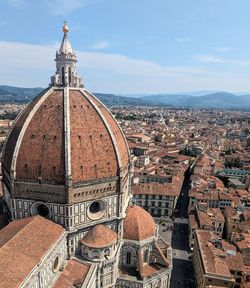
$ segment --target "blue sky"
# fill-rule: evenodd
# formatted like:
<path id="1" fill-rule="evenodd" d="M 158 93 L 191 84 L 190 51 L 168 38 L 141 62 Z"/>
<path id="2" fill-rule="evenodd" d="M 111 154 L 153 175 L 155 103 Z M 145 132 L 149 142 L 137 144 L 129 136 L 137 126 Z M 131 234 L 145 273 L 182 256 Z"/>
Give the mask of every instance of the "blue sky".
<path id="1" fill-rule="evenodd" d="M 25 87 L 46 86 L 55 70 L 54 56 L 63 36 L 61 30 L 62 23 L 66 19 L 70 28 L 69 37 L 78 58 L 78 72 L 83 77 L 86 88 L 94 92 L 131 93 L 149 93 L 203 90 L 225 90 L 231 92 L 250 92 L 250 0 L 242 0 L 129 0 L 0 0 L 0 83 Z"/>

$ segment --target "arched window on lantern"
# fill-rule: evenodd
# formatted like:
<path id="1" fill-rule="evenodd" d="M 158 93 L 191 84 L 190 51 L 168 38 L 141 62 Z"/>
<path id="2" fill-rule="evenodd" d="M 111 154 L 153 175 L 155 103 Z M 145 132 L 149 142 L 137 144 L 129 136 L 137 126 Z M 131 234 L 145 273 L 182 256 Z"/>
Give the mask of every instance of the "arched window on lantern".
<path id="1" fill-rule="evenodd" d="M 127 265 L 131 265 L 131 252 L 129 251 L 127 251 L 126 257 L 126 261 Z"/>
<path id="2" fill-rule="evenodd" d="M 71 82 L 71 78 L 72 80 L 71 73 L 71 67 L 69 67 L 68 70 L 69 84 L 70 86 Z"/>
<path id="3" fill-rule="evenodd" d="M 65 69 L 66 68 L 62 67 L 62 84 L 64 87 L 65 83 Z"/>

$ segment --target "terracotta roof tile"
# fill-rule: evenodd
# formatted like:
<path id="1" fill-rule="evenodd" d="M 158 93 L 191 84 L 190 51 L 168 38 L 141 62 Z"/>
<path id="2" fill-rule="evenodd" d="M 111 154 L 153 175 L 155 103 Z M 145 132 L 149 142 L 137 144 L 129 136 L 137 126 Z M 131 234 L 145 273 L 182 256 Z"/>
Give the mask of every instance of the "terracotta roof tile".
<path id="1" fill-rule="evenodd" d="M 86 235 L 81 239 L 81 243 L 86 246 L 93 248 L 102 248 L 110 246 L 115 243 L 117 242 L 117 233 L 109 228 L 105 226 L 100 224 L 101 225 L 97 225 L 90 229 Z"/>
<path id="2" fill-rule="evenodd" d="M 140 184 L 134 185 L 132 186 L 132 190 L 133 194 L 137 195 L 137 194 L 141 195 L 142 194 L 149 195 L 153 195 L 172 196 L 178 196 L 178 194 L 176 190 L 170 185 L 172 184 L 149 183 L 142 183 L 144 184 Z"/>
<path id="3" fill-rule="evenodd" d="M 188 219 L 189 227 L 192 229 L 196 229 L 198 228 L 198 224 L 196 219 L 195 214 L 189 214 Z"/>
<path id="4" fill-rule="evenodd" d="M 112 130 L 118 146 L 122 164 L 123 168 L 124 168 L 128 165 L 129 157 L 129 152 L 126 144 L 126 140 L 122 133 L 121 129 L 107 108 L 96 98 L 92 95 L 90 93 L 90 95 L 92 99 L 98 107 L 104 116 L 108 123 L 108 124 Z"/>
<path id="5" fill-rule="evenodd" d="M 197 211 L 197 215 L 200 226 L 205 227 L 211 227 L 215 226 L 211 223 L 216 222 L 220 222 L 224 223 L 225 221 L 225 220 L 220 208 L 210 208 L 206 211 L 208 212 Z"/>
<path id="6" fill-rule="evenodd" d="M 240 233 L 236 234 L 238 233 L 233 233 L 234 238 L 235 238 L 234 242 L 236 246 L 237 246 L 239 250 L 248 249 L 250 248 L 250 234 L 244 233 L 238 234 Z"/>
<path id="7" fill-rule="evenodd" d="M 0 287 L 4 288 L 9 287 L 13 288 L 21 286 L 21 284 L 29 274 L 41 260 L 51 247 L 61 236 L 65 230 L 59 225 L 39 216 L 27 218 L 14 221 L 0 231 L 0 240 L 1 238 L 0 247 Z"/>
<path id="8" fill-rule="evenodd" d="M 89 270 L 90 266 L 75 259 L 70 259 L 72 260 L 69 260 L 66 266 L 58 279 L 53 287 L 56 288 L 72 288 L 82 284 L 84 281 L 87 274 Z"/>
<path id="9" fill-rule="evenodd" d="M 6 145 L 7 149 L 6 148 L 3 154 L 3 164 L 5 168 L 6 168 L 9 172 L 11 168 L 11 164 L 15 147 L 18 138 L 21 130 L 27 118 L 32 110 L 36 104 L 40 99 L 44 93 L 42 93 L 36 97 L 19 115 L 16 120 L 15 123 L 12 128 L 8 137 Z"/>
<path id="10" fill-rule="evenodd" d="M 71 128 L 71 151 L 72 173 L 73 182 L 77 182 L 92 179 L 116 176 L 118 173 L 118 163 L 116 157 L 115 148 L 107 129 L 102 119 L 93 106 L 83 94 L 79 91 L 70 91 L 70 106 Z"/>
<path id="11" fill-rule="evenodd" d="M 53 182 L 63 184 L 65 176 L 65 170 L 64 166 L 65 162 L 64 154 L 64 134 L 63 130 L 64 125 L 63 120 L 63 92 L 58 90 L 53 92 L 46 98 L 32 118 L 26 130 L 20 146 L 20 148 L 17 159 L 16 174 L 16 179 L 27 180 L 32 180 L 37 181 L 38 177 L 42 177 L 43 181 Z"/>
<path id="12" fill-rule="evenodd" d="M 3 156 L 5 172 L 11 176 L 11 165 L 14 149 L 21 139 L 16 162 L 16 179 L 29 182 L 37 182 L 40 176 L 43 182 L 47 182 L 55 184 L 65 184 L 66 169 L 65 166 L 66 161 L 65 158 L 66 128 L 64 124 L 65 95 L 63 95 L 63 89 L 57 88 L 50 92 L 48 92 L 39 104 L 38 108 L 28 123 L 26 120 L 41 97 L 35 98 L 28 107 L 21 115 L 15 124 L 7 142 L 6 149 Z M 121 129 L 107 108 L 92 95 L 84 90 L 69 89 L 69 106 L 71 157 L 71 173 L 73 184 L 79 182 L 97 179 L 115 177 L 119 175 L 119 168 L 126 168 L 129 162 L 129 152 L 127 147 L 126 140 L 122 133 Z M 27 125 L 22 140 L 20 137 L 20 132 L 25 123 Z M 121 163 L 118 160 L 118 154 L 120 155 Z M 3 178 L 8 182 L 6 177 Z"/>
<path id="13" fill-rule="evenodd" d="M 226 241 L 222 240 L 215 240 L 218 242 L 214 243 L 212 242 L 215 237 L 213 233 L 209 231 L 201 230 L 197 230 L 196 233 L 205 269 L 206 273 L 209 273 L 218 275 L 222 275 L 225 277 L 232 278 L 233 276 L 230 271 L 244 271 L 244 264 L 242 258 L 240 254 L 236 252 L 236 247 L 230 243 Z"/>
<path id="14" fill-rule="evenodd" d="M 147 238 L 152 237 L 155 235 L 155 228 L 156 226 L 154 220 L 151 215 L 142 208 L 134 205 L 135 206 L 129 206 L 126 211 L 126 216 L 124 220 L 124 239 L 133 240 L 139 241 Z"/>
<path id="15" fill-rule="evenodd" d="M 140 271 L 141 278 L 142 277 L 147 277 L 152 275 L 156 273 L 160 270 L 160 267 L 152 263 L 153 264 L 147 264 L 142 267 Z"/>

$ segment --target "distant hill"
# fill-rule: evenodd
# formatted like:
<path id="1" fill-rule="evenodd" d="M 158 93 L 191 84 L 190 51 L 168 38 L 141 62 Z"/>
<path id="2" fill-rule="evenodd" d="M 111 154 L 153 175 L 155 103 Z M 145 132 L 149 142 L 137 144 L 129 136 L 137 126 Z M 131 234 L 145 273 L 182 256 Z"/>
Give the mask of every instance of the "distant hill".
<path id="1" fill-rule="evenodd" d="M 24 88 L 16 87 L 5 85 L 0 85 L 0 103 L 24 103 L 28 102 L 34 98 L 34 96 L 35 96 L 43 90 L 43 88 Z"/>
<path id="2" fill-rule="evenodd" d="M 196 108 L 208 108 L 231 109 L 250 109 L 250 95 L 237 95 L 225 92 L 216 92 L 205 95 L 197 96 L 193 96 L 191 91 L 190 94 L 157 94 L 140 96 L 135 94 L 135 97 L 129 96 L 123 96 L 112 94 L 98 93 L 94 93 L 95 96 L 102 101 L 105 105 L 110 106 L 126 105 L 129 106 L 165 106 Z M 39 87 L 35 88 L 22 88 L 4 85 L 0 85 L 0 103 L 27 103 L 44 89 Z"/>
<path id="3" fill-rule="evenodd" d="M 145 101 L 142 99 L 130 97 L 122 96 L 111 94 L 97 93 L 93 93 L 98 99 L 106 105 L 109 106 L 120 106 L 118 105 L 124 106 L 122 105 L 131 106 L 143 106 L 148 105 L 147 101 Z"/>
<path id="4" fill-rule="evenodd" d="M 0 85 L 0 103 L 27 103 L 32 100 L 35 96 L 41 92 L 44 88 L 23 88 L 4 85 Z M 131 97 L 121 96 L 112 94 L 98 93 L 94 93 L 95 96 L 102 101 L 105 105 L 109 106 L 116 105 L 129 105 L 140 106 L 147 105 L 147 103 L 143 100 Z"/>
<path id="5" fill-rule="evenodd" d="M 238 96 L 229 93 L 223 92 L 219 92 L 217 93 L 211 94 L 198 97 L 194 97 L 186 99 L 183 103 L 184 106 L 196 107 L 217 108 L 217 107 L 226 109 L 229 108 L 246 108 L 246 107 L 250 108 L 250 95 Z"/>
<path id="6" fill-rule="evenodd" d="M 140 99 L 145 101 L 154 105 L 171 105 L 180 107 L 203 108 L 214 108 L 231 109 L 235 108 L 239 109 L 243 108 L 246 109 L 250 109 L 250 95 L 246 95 L 238 96 L 230 93 L 224 92 L 218 92 L 210 94 L 201 96 L 181 95 L 175 94 L 177 95 L 165 95 L 159 94 L 142 97 Z"/>
<path id="7" fill-rule="evenodd" d="M 168 105 L 177 106 L 175 107 L 183 106 L 183 101 L 184 101 L 188 98 L 192 98 L 192 96 L 188 95 L 183 95 L 173 94 L 167 95 L 169 94 L 157 94 L 153 95 L 150 95 L 138 98 L 141 100 L 143 100 L 152 105 Z M 195 98 L 194 96 L 193 98 Z"/>

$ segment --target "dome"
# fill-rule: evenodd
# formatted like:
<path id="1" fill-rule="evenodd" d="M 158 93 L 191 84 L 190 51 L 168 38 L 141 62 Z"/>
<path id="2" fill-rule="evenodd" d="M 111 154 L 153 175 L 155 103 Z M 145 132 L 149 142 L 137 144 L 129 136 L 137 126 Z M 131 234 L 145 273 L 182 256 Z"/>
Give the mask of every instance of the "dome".
<path id="1" fill-rule="evenodd" d="M 60 48 L 56 53 L 56 72 L 51 78 L 50 86 L 33 99 L 18 116 L 5 142 L 2 157 L 2 168 L 4 188 L 13 198 L 26 199 L 34 201 L 62 204 L 71 204 L 100 199 L 112 194 L 119 194 L 121 189 L 127 189 L 127 182 L 129 170 L 129 151 L 125 137 L 119 125 L 108 109 L 93 95 L 85 89 L 81 79 L 76 70 L 77 59 L 68 39 L 68 27 L 63 26 L 64 35 Z M 36 209 L 31 213 L 37 213 Z"/>
<path id="2" fill-rule="evenodd" d="M 112 245 L 117 242 L 117 235 L 114 231 L 103 225 L 97 225 L 88 231 L 88 233 L 81 239 L 81 243 L 86 246 L 92 248 L 104 248 Z"/>
<path id="3" fill-rule="evenodd" d="M 46 90 L 36 97 L 18 117 L 8 137 L 3 154 L 3 172 L 7 180 L 13 180 L 17 182 L 38 182 L 68 186 L 72 186 L 96 179 L 108 179 L 119 176 L 121 171 L 124 171 L 128 165 L 129 159 L 129 155 L 126 140 L 118 124 L 109 111 L 103 104 L 90 93 L 84 89 L 62 88 L 52 87 Z"/>
<path id="4" fill-rule="evenodd" d="M 124 220 L 124 239 L 140 241 L 146 239 L 155 235 L 155 222 L 153 218 L 149 213 L 139 206 L 133 205 L 134 206 L 129 206 L 126 211 L 126 216 Z"/>

